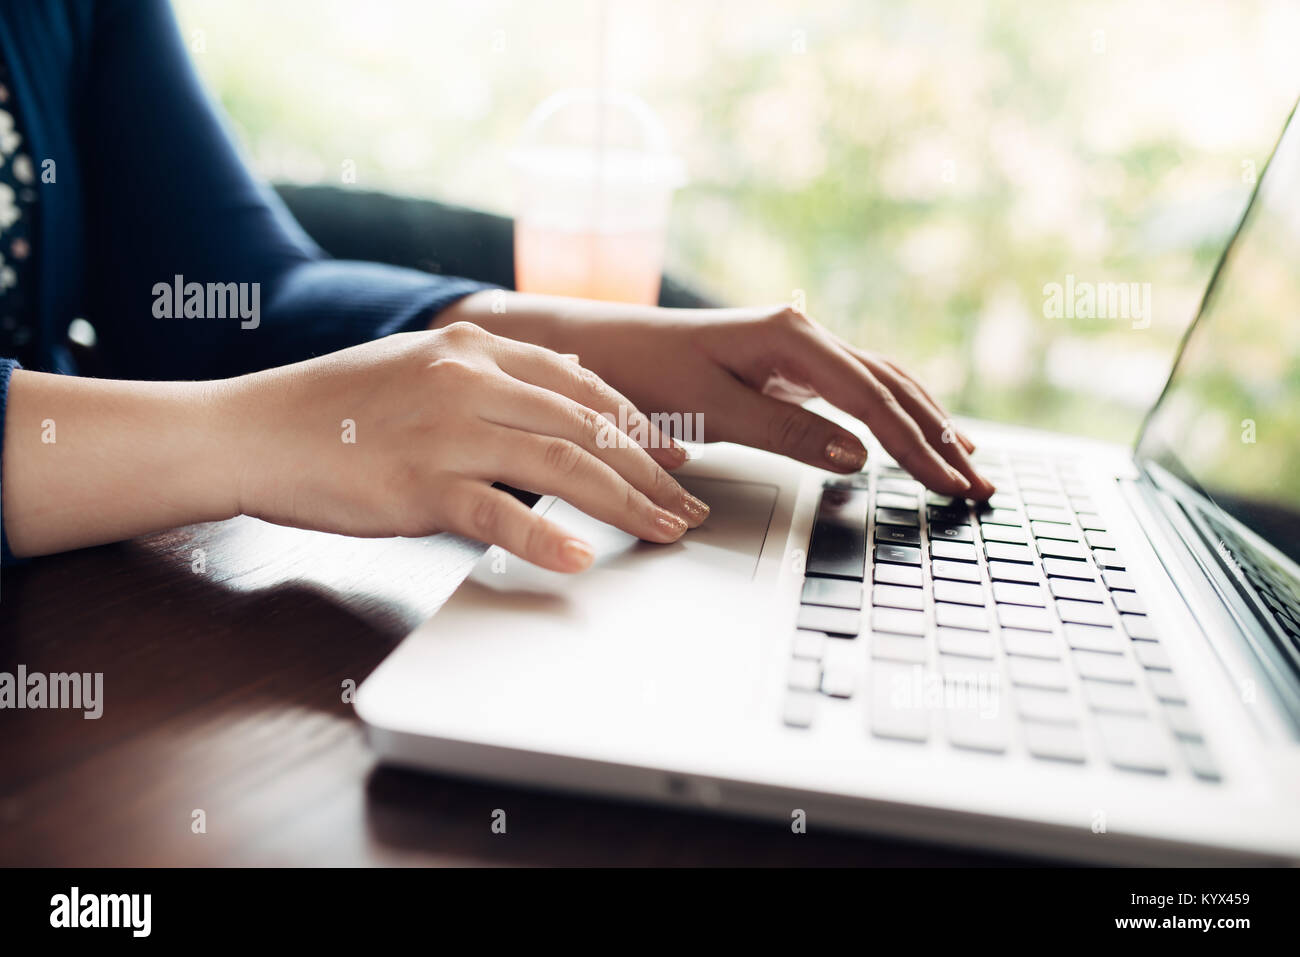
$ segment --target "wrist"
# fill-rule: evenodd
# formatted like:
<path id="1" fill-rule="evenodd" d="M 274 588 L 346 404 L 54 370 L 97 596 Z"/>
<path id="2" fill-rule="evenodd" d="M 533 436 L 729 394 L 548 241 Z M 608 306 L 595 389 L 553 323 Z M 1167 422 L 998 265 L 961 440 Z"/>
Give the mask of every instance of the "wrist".
<path id="1" fill-rule="evenodd" d="M 496 289 L 470 294 L 436 315 L 428 327 L 437 330 L 458 321 L 469 321 L 494 334 L 544 347 L 560 353 L 577 353 L 583 364 L 600 372 L 594 365 L 598 352 L 604 354 L 618 328 L 663 317 L 668 311 L 655 306 L 607 302 L 577 298 L 518 292 Z"/>

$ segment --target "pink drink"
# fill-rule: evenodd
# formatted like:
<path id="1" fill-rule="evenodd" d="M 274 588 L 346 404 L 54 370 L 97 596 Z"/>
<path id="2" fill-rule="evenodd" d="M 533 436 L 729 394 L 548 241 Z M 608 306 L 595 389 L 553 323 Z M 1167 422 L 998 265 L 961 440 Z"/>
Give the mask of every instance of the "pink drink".
<path id="1" fill-rule="evenodd" d="M 520 148 L 512 154 L 518 189 L 515 217 L 515 284 L 520 291 L 643 304 L 657 303 L 661 279 L 668 214 L 673 191 L 684 180 L 680 160 L 670 152 L 662 125 L 645 104 L 630 95 L 579 90 L 555 94 L 538 107 L 526 123 Z"/>
<path id="2" fill-rule="evenodd" d="M 658 301 L 665 241 L 663 228 L 611 233 L 567 230 L 537 226 L 521 221 L 515 228 L 516 285 L 520 291 L 652 305 Z"/>

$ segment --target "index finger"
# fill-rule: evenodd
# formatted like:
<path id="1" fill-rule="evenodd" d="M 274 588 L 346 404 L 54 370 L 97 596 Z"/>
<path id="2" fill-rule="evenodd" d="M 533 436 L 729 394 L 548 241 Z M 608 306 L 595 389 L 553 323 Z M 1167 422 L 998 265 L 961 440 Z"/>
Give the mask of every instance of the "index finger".
<path id="1" fill-rule="evenodd" d="M 868 369 L 809 322 L 805 328 L 794 329 L 796 358 L 810 385 L 826 400 L 865 423 L 892 457 L 926 486 L 943 494 L 964 496 L 971 490 L 971 483 L 943 459 L 929 442 L 915 420 L 909 415 L 893 392 Z"/>

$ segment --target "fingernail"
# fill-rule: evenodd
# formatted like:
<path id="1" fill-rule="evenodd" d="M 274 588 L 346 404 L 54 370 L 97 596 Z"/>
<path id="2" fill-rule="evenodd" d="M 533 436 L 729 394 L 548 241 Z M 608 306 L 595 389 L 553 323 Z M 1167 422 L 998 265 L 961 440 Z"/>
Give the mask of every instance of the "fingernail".
<path id="1" fill-rule="evenodd" d="M 841 470 L 860 470 L 865 464 L 867 460 L 867 450 L 855 439 L 850 439 L 840 436 L 836 436 L 827 443 L 824 452 L 825 459 L 835 468 Z"/>
<path id="2" fill-rule="evenodd" d="M 689 455 L 684 447 L 674 441 L 670 440 L 670 444 L 667 447 L 677 465 L 683 464 L 689 459 Z"/>
<path id="3" fill-rule="evenodd" d="M 972 487 L 972 483 L 965 476 L 950 467 L 946 469 L 949 476 L 958 486 L 962 493 L 968 492 Z"/>
<path id="4" fill-rule="evenodd" d="M 563 564 L 572 570 L 577 571 L 584 570 L 590 566 L 594 559 L 594 551 L 590 545 L 580 539 L 568 538 L 561 542 L 559 551 Z"/>
<path id="5" fill-rule="evenodd" d="M 690 520 L 697 524 L 703 522 L 710 512 L 709 506 L 701 500 L 687 492 L 683 492 L 682 499 L 682 509 Z"/>
<path id="6" fill-rule="evenodd" d="M 666 511 L 660 510 L 655 519 L 656 529 L 662 534 L 675 540 L 685 533 L 688 527 L 684 520 Z"/>

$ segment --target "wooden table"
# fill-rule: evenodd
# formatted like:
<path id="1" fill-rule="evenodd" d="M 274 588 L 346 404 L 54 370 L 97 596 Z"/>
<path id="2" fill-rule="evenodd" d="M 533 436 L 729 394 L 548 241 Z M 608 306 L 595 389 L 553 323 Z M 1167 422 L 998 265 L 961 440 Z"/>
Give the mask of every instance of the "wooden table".
<path id="1" fill-rule="evenodd" d="M 119 865 L 988 865 L 1012 860 L 940 848 L 821 832 L 793 836 L 788 827 L 532 791 L 382 768 L 365 746 L 361 728 L 341 692 L 345 681 L 361 682 L 411 628 L 438 608 L 467 572 L 479 549 L 451 539 L 367 541 L 280 528 L 249 519 L 240 519 L 38 560 L 4 572 L 0 588 L 0 672 L 104 672 L 104 716 L 93 721 L 72 710 L 0 710 L 0 865 Z M 508 834 L 491 833 L 494 808 L 507 809 Z M 205 834 L 193 831 L 196 809 L 205 815 Z"/>

